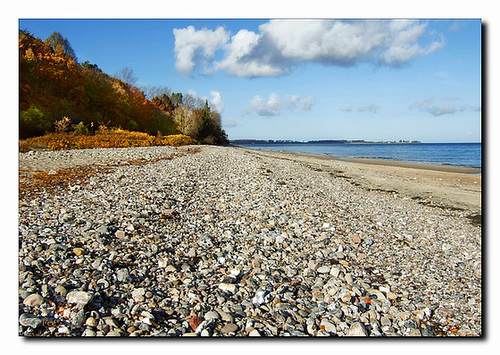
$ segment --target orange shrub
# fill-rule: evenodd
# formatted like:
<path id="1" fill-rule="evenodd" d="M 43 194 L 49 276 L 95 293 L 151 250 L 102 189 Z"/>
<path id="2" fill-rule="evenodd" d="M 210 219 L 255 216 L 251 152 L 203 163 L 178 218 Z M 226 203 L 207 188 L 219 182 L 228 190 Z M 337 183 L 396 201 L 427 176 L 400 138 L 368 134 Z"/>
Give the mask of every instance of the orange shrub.
<path id="1" fill-rule="evenodd" d="M 181 134 L 161 137 L 155 137 L 142 132 L 135 132 L 118 129 L 113 130 L 103 130 L 99 131 L 94 135 L 77 135 L 69 133 L 49 133 L 43 136 L 31 138 L 19 141 L 19 148 L 22 153 L 31 150 L 62 150 L 72 149 L 105 148 L 135 147 L 156 146 L 175 146 L 199 144 L 197 141 L 190 137 Z"/>

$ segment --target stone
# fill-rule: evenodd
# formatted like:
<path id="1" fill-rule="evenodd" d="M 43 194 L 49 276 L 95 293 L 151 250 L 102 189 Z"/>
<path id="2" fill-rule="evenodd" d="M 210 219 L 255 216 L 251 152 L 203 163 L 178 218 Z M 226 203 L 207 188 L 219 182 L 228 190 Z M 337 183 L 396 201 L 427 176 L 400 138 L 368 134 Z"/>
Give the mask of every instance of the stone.
<path id="1" fill-rule="evenodd" d="M 117 271 L 116 275 L 119 282 L 129 282 L 132 280 L 130 276 L 129 272 L 127 268 L 125 268 Z"/>
<path id="2" fill-rule="evenodd" d="M 30 307 L 35 307 L 39 306 L 44 303 L 44 299 L 41 295 L 37 294 L 32 294 L 30 295 L 24 299 L 23 304 Z"/>
<path id="3" fill-rule="evenodd" d="M 233 323 L 228 323 L 221 329 L 221 333 L 226 334 L 231 333 L 235 333 L 237 332 L 239 328 L 238 325 L 237 325 Z"/>
<path id="4" fill-rule="evenodd" d="M 85 323 L 85 325 L 86 325 L 90 327 L 96 327 L 98 323 L 96 319 L 93 317 L 88 317 Z"/>
<path id="5" fill-rule="evenodd" d="M 143 302 L 145 298 L 144 296 L 145 294 L 145 289 L 143 288 L 137 288 L 132 291 L 132 296 L 136 302 Z"/>
<path id="6" fill-rule="evenodd" d="M 260 332 L 256 329 L 252 329 L 249 333 L 248 335 L 252 337 L 259 337 L 261 336 Z"/>
<path id="7" fill-rule="evenodd" d="M 330 267 L 328 266 L 322 266 L 320 267 L 316 270 L 317 272 L 322 274 L 326 274 L 330 272 Z"/>
<path id="8" fill-rule="evenodd" d="M 84 254 L 84 249 L 82 248 L 73 248 L 73 252 L 76 256 L 80 256 Z"/>
<path id="9" fill-rule="evenodd" d="M 228 283 L 220 283 L 219 285 L 219 289 L 221 289 L 223 291 L 230 293 L 235 293 L 237 289 L 237 285 L 236 284 Z"/>
<path id="10" fill-rule="evenodd" d="M 42 322 L 42 320 L 35 316 L 29 313 L 24 313 L 20 316 L 19 321 L 19 323 L 24 326 L 26 327 L 30 327 L 34 329 L 38 328 Z"/>
<path id="11" fill-rule="evenodd" d="M 347 336 L 368 336 L 368 334 L 363 324 L 359 322 L 355 322 L 350 326 L 348 331 Z"/>
<path id="12" fill-rule="evenodd" d="M 323 318 L 320 323 L 320 327 L 322 326 L 324 330 L 330 333 L 336 333 L 337 331 L 337 330 L 334 324 L 329 321 L 328 319 L 324 318 Z"/>
<path id="13" fill-rule="evenodd" d="M 77 312 L 72 312 L 71 317 L 71 322 L 72 326 L 76 328 L 79 328 L 86 322 L 85 313 L 83 309 L 81 309 Z"/>
<path id="14" fill-rule="evenodd" d="M 125 237 L 126 235 L 124 231 L 120 230 L 116 231 L 115 234 L 116 238 L 121 239 Z"/>
<path id="15" fill-rule="evenodd" d="M 203 321 L 201 318 L 195 315 L 191 317 L 189 321 L 189 325 L 194 332 Z"/>
<path id="16" fill-rule="evenodd" d="M 62 297 L 66 297 L 67 291 L 65 287 L 61 285 L 59 285 L 55 287 L 55 293 L 56 293 L 62 296 Z"/>
<path id="17" fill-rule="evenodd" d="M 177 271 L 177 268 L 173 265 L 168 265 L 167 267 L 166 265 L 165 272 L 169 273 L 167 272 L 173 272 Z"/>
<path id="18" fill-rule="evenodd" d="M 206 313 L 204 317 L 207 321 L 215 320 L 219 320 L 220 318 L 220 314 L 218 312 L 214 311 L 210 311 Z"/>
<path id="19" fill-rule="evenodd" d="M 91 294 L 88 293 L 83 291 L 70 291 L 66 296 L 66 300 L 69 302 L 67 303 L 76 304 L 81 306 L 85 306 L 91 299 Z"/>

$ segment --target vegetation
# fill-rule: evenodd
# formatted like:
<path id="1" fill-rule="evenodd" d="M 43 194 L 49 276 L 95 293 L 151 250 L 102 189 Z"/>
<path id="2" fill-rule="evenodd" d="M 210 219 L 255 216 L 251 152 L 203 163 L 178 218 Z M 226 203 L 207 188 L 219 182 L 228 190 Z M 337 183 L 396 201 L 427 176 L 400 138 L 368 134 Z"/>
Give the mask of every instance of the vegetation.
<path id="1" fill-rule="evenodd" d="M 210 144 L 228 144 L 227 137 L 221 126 L 219 113 L 211 109 L 208 103 L 181 93 L 171 93 L 167 88 L 150 88 L 142 90 L 133 85 L 136 80 L 131 69 L 124 68 L 112 77 L 102 72 L 98 65 L 86 61 L 80 64 L 68 40 L 56 31 L 44 41 L 21 29 L 19 33 L 20 93 L 19 139 L 29 139 L 19 145 L 25 147 L 29 144 L 52 149 L 66 149 L 99 146 L 129 146 L 162 144 L 175 145 L 181 142 L 200 142 Z M 98 127 L 113 127 L 113 130 L 99 130 Z"/>
<path id="2" fill-rule="evenodd" d="M 143 132 L 133 132 L 119 129 L 109 130 L 98 130 L 94 135 L 80 134 L 77 129 L 71 133 L 48 133 L 42 136 L 20 140 L 19 145 L 19 149 L 22 153 L 31 150 L 57 150 L 76 149 L 99 148 L 145 147 L 148 146 L 177 146 L 198 144 L 198 142 L 191 137 L 181 134 L 155 137 Z"/>

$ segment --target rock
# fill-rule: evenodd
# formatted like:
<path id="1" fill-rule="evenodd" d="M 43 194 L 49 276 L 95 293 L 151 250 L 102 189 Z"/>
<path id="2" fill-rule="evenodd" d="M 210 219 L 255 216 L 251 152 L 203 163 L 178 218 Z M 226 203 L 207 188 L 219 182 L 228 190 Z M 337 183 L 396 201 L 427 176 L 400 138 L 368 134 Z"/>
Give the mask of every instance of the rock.
<path id="1" fill-rule="evenodd" d="M 42 322 L 42 320 L 35 316 L 29 313 L 24 313 L 20 316 L 19 321 L 19 323 L 24 326 L 26 327 L 30 327 L 34 329 L 38 328 Z"/>
<path id="2" fill-rule="evenodd" d="M 177 271 L 177 268 L 173 265 L 168 265 L 167 267 L 166 265 L 165 272 L 169 273 L 167 272 L 173 272 Z"/>
<path id="3" fill-rule="evenodd" d="M 55 293 L 56 293 L 62 296 L 62 297 L 66 297 L 67 291 L 65 287 L 61 285 L 59 285 L 55 287 Z"/>
<path id="4" fill-rule="evenodd" d="M 316 270 L 317 272 L 322 274 L 326 274 L 330 272 L 330 267 L 328 266 L 322 266 L 320 267 Z"/>
<path id="5" fill-rule="evenodd" d="M 120 230 L 116 231 L 115 234 L 116 238 L 121 239 L 125 237 L 126 235 L 124 231 Z"/>
<path id="6" fill-rule="evenodd" d="M 137 288 L 132 291 L 132 296 L 136 302 L 143 302 L 145 298 L 144 297 L 145 293 L 145 289 L 143 288 Z"/>
<path id="7" fill-rule="evenodd" d="M 68 293 L 67 292 L 66 298 L 67 302 L 72 304 L 76 304 L 81 306 L 85 306 L 91 299 L 91 294 L 88 293 L 83 291 L 72 291 Z"/>
<path id="8" fill-rule="evenodd" d="M 258 289 L 255 294 L 252 300 L 253 303 L 258 305 L 262 304 L 266 302 L 266 298 L 267 292 L 265 289 Z"/>
<path id="9" fill-rule="evenodd" d="M 73 248 L 73 252 L 76 256 L 80 256 L 84 254 L 84 249 L 82 248 Z"/>
<path id="10" fill-rule="evenodd" d="M 237 286 L 236 284 L 226 283 L 220 283 L 219 285 L 219 289 L 221 289 L 223 291 L 230 293 L 235 293 L 237 288 Z"/>
<path id="11" fill-rule="evenodd" d="M 353 243 L 358 244 L 360 244 L 362 240 L 361 239 L 359 236 L 360 235 L 353 235 L 352 238 Z"/>
<path id="12" fill-rule="evenodd" d="M 220 318 L 220 314 L 218 312 L 214 311 L 208 311 L 204 316 L 205 320 L 209 321 L 214 320 L 219 320 Z"/>
<path id="13" fill-rule="evenodd" d="M 189 324 L 193 331 L 197 331 L 196 330 L 198 327 L 203 321 L 201 318 L 195 315 L 191 317 L 189 321 Z"/>
<path id="14" fill-rule="evenodd" d="M 354 322 L 350 327 L 347 334 L 349 336 L 368 336 L 368 334 L 363 324 L 359 322 Z"/>
<path id="15" fill-rule="evenodd" d="M 85 325 L 86 325 L 90 327 L 96 327 L 98 323 L 96 319 L 93 317 L 88 317 L 85 323 Z"/>
<path id="16" fill-rule="evenodd" d="M 30 295 L 24 299 L 23 304 L 30 307 L 35 307 L 39 306 L 44 303 L 44 299 L 41 295 L 37 294 L 32 294 Z"/>
<path id="17" fill-rule="evenodd" d="M 324 330 L 330 333 L 336 333 L 337 331 L 337 330 L 334 324 L 329 321 L 329 320 L 324 318 L 324 319 L 321 320 L 320 325 L 321 326 L 325 329 Z"/>
<path id="18" fill-rule="evenodd" d="M 127 268 L 125 268 L 117 271 L 116 276 L 118 281 L 120 282 L 124 282 L 126 283 L 132 281 L 129 272 Z"/>
<path id="19" fill-rule="evenodd" d="M 259 337 L 261 336 L 260 332 L 256 329 L 252 329 L 249 333 L 248 335 L 254 337 Z"/>
<path id="20" fill-rule="evenodd" d="M 80 328 L 85 322 L 85 313 L 83 309 L 81 309 L 77 312 L 72 312 L 71 317 L 71 322 L 72 326 L 76 328 Z"/>
<path id="21" fill-rule="evenodd" d="M 239 328 L 238 325 L 237 325 L 233 323 L 228 323 L 221 329 L 221 333 L 226 334 L 231 333 L 235 333 L 237 332 Z"/>

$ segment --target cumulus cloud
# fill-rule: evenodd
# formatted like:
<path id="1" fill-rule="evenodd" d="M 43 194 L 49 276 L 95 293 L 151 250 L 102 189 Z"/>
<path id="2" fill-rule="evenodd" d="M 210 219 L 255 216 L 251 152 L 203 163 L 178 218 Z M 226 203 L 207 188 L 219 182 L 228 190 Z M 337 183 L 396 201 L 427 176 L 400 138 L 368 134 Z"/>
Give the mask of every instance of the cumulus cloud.
<path id="1" fill-rule="evenodd" d="M 185 29 L 174 29 L 175 40 L 176 68 L 183 73 L 189 75 L 197 64 L 203 65 L 205 72 L 222 69 L 227 75 L 251 77 L 285 75 L 290 73 L 293 66 L 303 62 L 315 62 L 335 66 L 350 66 L 362 62 L 370 62 L 377 65 L 400 66 L 420 56 L 429 55 L 445 45 L 445 38 L 439 34 L 432 34 L 427 31 L 427 23 L 409 20 L 273 20 L 259 26 L 259 33 L 243 29 L 233 36 L 221 27 L 214 31 L 205 29 L 196 30 L 192 25 Z M 219 61 L 215 60 L 215 53 L 217 49 L 223 50 L 223 58 Z M 428 37 L 433 37 L 432 41 L 426 41 Z"/>
<path id="2" fill-rule="evenodd" d="M 216 91 L 210 91 L 211 99 L 209 99 L 209 103 L 212 108 L 216 111 L 220 113 L 222 112 L 225 106 L 224 102 L 223 102 L 221 93 Z"/>
<path id="3" fill-rule="evenodd" d="M 287 95 L 282 99 L 275 93 L 271 93 L 266 102 L 260 95 L 255 95 L 251 101 L 248 109 L 243 114 L 248 114 L 254 110 L 259 116 L 277 116 L 281 114 L 282 110 L 288 110 L 292 112 L 299 110 L 303 110 L 310 111 L 314 102 L 311 96 L 309 96 L 303 99 L 298 95 Z"/>
<path id="4" fill-rule="evenodd" d="M 175 37 L 174 52 L 177 59 L 175 65 L 178 70 L 185 75 L 191 75 L 196 65 L 201 64 L 206 67 L 206 61 L 215 57 L 216 51 L 228 41 L 229 37 L 225 30 L 219 26 L 215 31 L 206 29 L 197 30 L 191 25 L 186 28 L 180 29 L 174 29 L 173 33 Z"/>
<path id="5" fill-rule="evenodd" d="M 461 104 L 456 101 L 460 99 L 455 98 L 449 99 L 443 102 L 437 103 L 434 98 L 426 98 L 411 105 L 410 108 L 419 110 L 419 111 L 428 113 L 436 117 L 449 114 L 453 114 L 466 111 L 471 112 L 476 112 L 480 111 L 480 107 L 477 105 Z"/>

